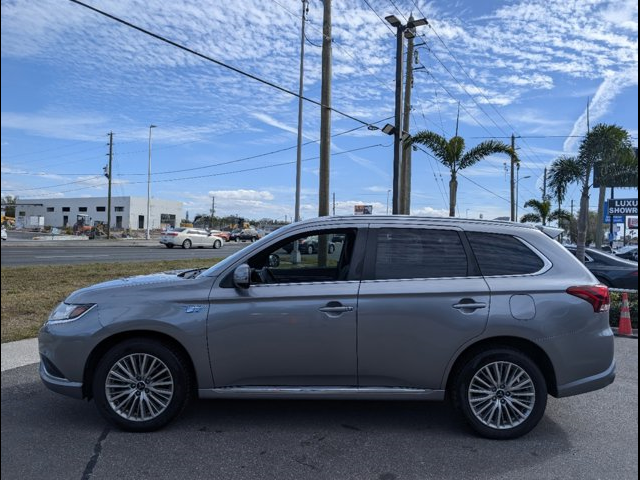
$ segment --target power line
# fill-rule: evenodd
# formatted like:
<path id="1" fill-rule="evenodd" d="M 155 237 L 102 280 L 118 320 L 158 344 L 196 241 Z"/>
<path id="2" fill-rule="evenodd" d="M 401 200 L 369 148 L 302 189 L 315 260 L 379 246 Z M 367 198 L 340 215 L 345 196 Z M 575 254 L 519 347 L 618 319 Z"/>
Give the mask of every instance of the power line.
<path id="1" fill-rule="evenodd" d="M 217 65 L 221 66 L 241 75 L 271 87 L 277 90 L 287 94 L 306 101 L 323 108 L 326 108 L 340 115 L 367 126 L 373 125 L 360 119 L 329 106 L 323 105 L 321 102 L 296 93 L 283 87 L 237 68 L 180 44 L 122 19 L 77 0 L 70 0 L 70 1 L 111 19 L 119 23 L 173 46 Z"/>
<path id="2" fill-rule="evenodd" d="M 284 162 L 256 167 L 226 172 L 222 172 L 211 174 L 198 176 L 156 180 L 152 180 L 151 183 L 157 183 L 174 182 L 184 180 L 189 180 L 212 177 L 229 175 L 239 173 L 261 170 L 294 164 L 297 162 L 295 161 L 290 161 L 288 162 Z M 335 153 L 331 156 L 336 156 L 378 147 L 387 147 L 390 145 L 376 144 Z M 97 188 L 94 184 L 93 186 L 84 187 L 77 189 L 69 190 L 57 193 L 65 193 L 83 190 L 90 188 Z M 316 156 L 301 160 L 305 162 L 315 160 L 320 156 Z M 128 185 L 147 183 L 146 181 L 140 181 L 138 182 L 127 182 Z M 33 198 L 47 198 L 42 196 L 30 197 Z"/>
<path id="3" fill-rule="evenodd" d="M 82 140 L 84 141 L 79 141 L 69 144 L 31 152 L 25 152 L 13 154 L 5 155 L 1 156 L 5 159 L 8 158 L 12 158 L 25 156 L 38 154 L 45 153 L 50 151 L 59 150 L 67 148 L 84 143 L 88 142 L 90 140 Z M 96 148 L 95 146 L 90 148 L 76 152 L 71 153 L 80 153 Z M 66 156 L 65 154 L 61 156 Z M 56 156 L 52 158 L 57 158 Z"/>

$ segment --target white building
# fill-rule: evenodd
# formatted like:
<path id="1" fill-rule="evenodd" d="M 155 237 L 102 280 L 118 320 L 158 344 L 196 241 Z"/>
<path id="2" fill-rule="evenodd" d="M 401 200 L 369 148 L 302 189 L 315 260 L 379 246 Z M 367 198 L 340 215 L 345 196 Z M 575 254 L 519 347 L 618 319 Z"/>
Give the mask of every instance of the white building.
<path id="1" fill-rule="evenodd" d="M 83 198 L 31 199 L 19 198 L 16 207 L 16 223 L 20 224 L 20 217 L 24 219 L 22 224 L 26 226 L 29 219 L 36 216 L 44 218 L 44 225 L 48 227 L 71 227 L 76 223 L 78 214 L 88 215 L 89 225 L 99 221 L 107 225 L 107 197 L 87 197 Z M 111 197 L 111 229 L 147 230 L 147 199 L 142 197 Z M 168 226 L 179 226 L 182 216 L 183 202 L 158 199 L 151 198 L 150 203 L 150 229 L 159 229 Z"/>

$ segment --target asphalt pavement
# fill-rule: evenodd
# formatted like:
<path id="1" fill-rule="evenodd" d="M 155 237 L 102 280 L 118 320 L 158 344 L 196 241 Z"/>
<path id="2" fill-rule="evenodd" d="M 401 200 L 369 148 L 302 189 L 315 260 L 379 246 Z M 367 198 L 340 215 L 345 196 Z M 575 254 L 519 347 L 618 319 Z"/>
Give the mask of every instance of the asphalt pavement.
<path id="1" fill-rule="evenodd" d="M 195 401 L 177 420 L 158 432 L 135 434 L 115 430 L 98 415 L 94 404 L 61 396 L 46 389 L 38 378 L 37 363 L 32 363 L 35 340 L 2 345 L 2 447 L 1 476 L 6 479 L 170 479 L 353 479 L 391 480 L 462 479 L 638 479 L 638 343 L 636 339 L 616 338 L 617 378 L 613 384 L 597 392 L 561 399 L 549 398 L 548 408 L 540 424 L 529 435 L 513 441 L 492 441 L 476 437 L 446 403 L 434 402 L 295 401 Z M 20 348 L 25 349 L 23 360 L 5 358 Z"/>

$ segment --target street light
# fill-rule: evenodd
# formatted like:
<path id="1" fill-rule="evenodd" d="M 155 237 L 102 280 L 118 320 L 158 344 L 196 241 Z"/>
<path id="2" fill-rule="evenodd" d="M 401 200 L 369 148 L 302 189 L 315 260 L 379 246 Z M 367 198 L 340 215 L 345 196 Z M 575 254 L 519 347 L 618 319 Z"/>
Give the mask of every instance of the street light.
<path id="1" fill-rule="evenodd" d="M 519 175 L 517 176 L 516 185 L 516 194 L 515 217 L 515 221 L 518 222 L 518 214 L 519 194 L 519 181 L 523 179 L 531 178 L 530 174 L 521 178 L 520 179 Z M 519 173 L 519 167 L 517 170 L 517 174 L 520 174 Z"/>
<path id="2" fill-rule="evenodd" d="M 151 124 L 149 127 L 149 137 L 148 160 L 148 165 L 147 198 L 147 208 L 146 231 L 146 239 L 149 240 L 150 238 L 150 194 L 151 172 L 151 133 L 153 128 L 156 128 L 156 125 Z"/>
<path id="3" fill-rule="evenodd" d="M 401 201 L 400 197 L 401 175 L 401 141 L 402 129 L 401 125 L 402 113 L 402 101 L 403 59 L 403 47 L 404 37 L 410 38 L 415 36 L 415 27 L 428 24 L 426 18 L 415 20 L 411 18 L 405 26 L 395 15 L 390 15 L 384 18 L 392 26 L 396 28 L 396 40 L 397 44 L 396 49 L 395 109 L 395 120 L 393 132 L 384 132 L 389 134 L 393 133 L 394 139 L 393 186 L 393 206 L 392 213 L 396 214 L 400 213 L 400 205 Z"/>

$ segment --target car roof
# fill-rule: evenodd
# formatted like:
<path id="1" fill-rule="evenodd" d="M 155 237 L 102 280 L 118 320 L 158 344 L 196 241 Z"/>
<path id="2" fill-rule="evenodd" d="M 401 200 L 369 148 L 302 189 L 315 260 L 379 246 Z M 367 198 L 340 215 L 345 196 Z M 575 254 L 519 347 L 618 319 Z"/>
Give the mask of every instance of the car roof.
<path id="1" fill-rule="evenodd" d="M 351 224 L 355 223 L 370 224 L 387 224 L 391 223 L 404 224 L 437 224 L 462 227 L 466 225 L 476 225 L 497 226 L 518 229 L 534 230 L 539 229 L 534 225 L 501 220 L 470 219 L 455 217 L 420 216 L 404 215 L 348 215 L 346 216 L 331 216 L 311 218 L 300 221 L 290 225 L 294 225 L 316 224 L 320 225 L 329 224 L 339 224 L 347 221 Z"/>

